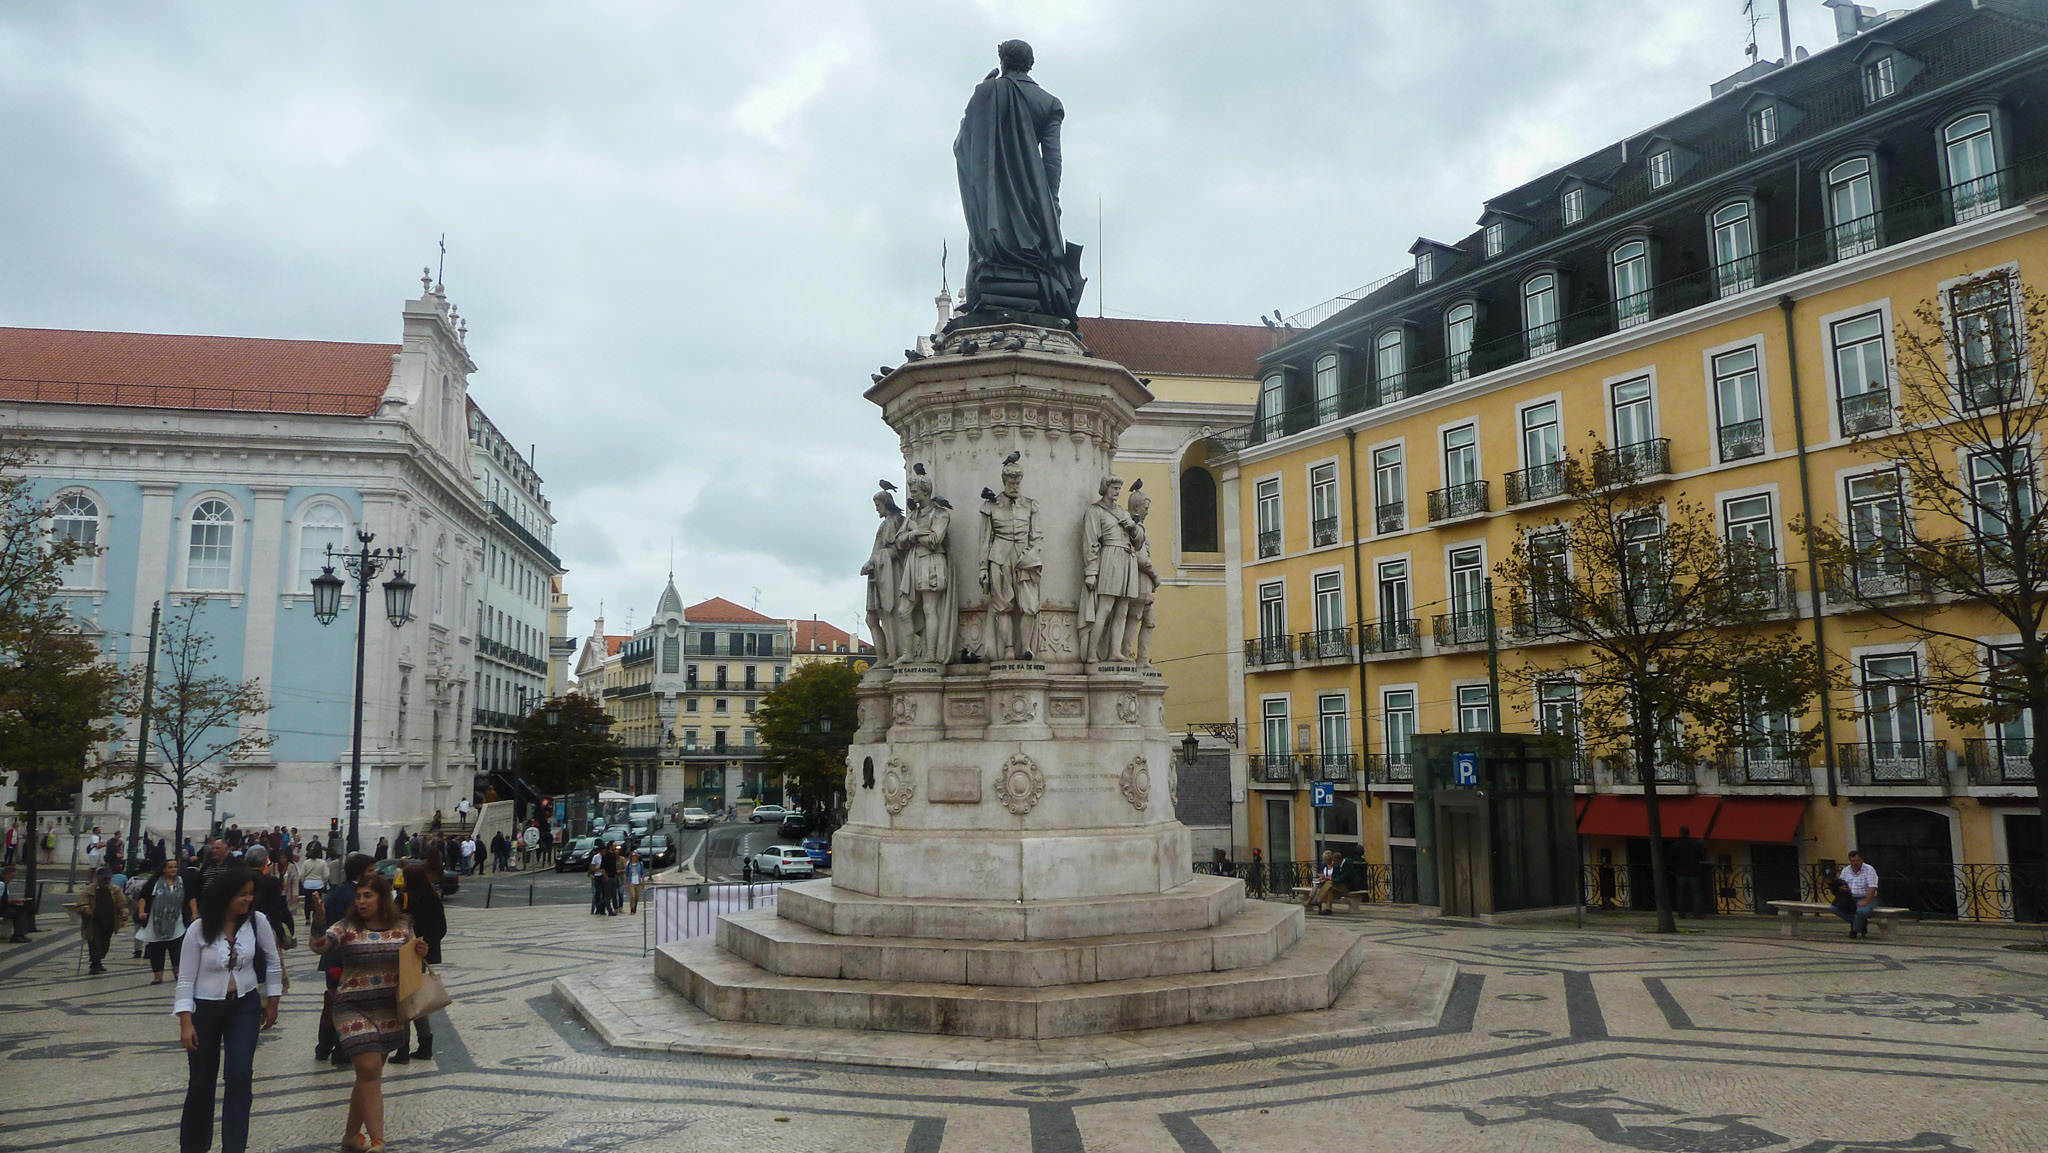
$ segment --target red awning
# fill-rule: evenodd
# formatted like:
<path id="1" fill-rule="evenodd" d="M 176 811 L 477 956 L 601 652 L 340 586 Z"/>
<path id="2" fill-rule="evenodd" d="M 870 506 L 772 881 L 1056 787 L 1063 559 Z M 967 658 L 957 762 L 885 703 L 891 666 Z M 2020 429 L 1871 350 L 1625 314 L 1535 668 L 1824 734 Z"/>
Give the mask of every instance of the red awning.
<path id="1" fill-rule="evenodd" d="M 1791 843 L 1797 841 L 1799 827 L 1808 803 L 1800 798 L 1730 798 L 1723 801 L 1707 839 L 1729 841 Z"/>
<path id="2" fill-rule="evenodd" d="M 1579 821 L 1579 833 L 1590 836 L 1648 837 L 1649 833 L 1645 802 L 1640 796 L 1592 796 Z M 1722 800 L 1712 796 L 1659 797 L 1659 812 L 1662 836 L 1675 839 L 1682 828 L 1689 828 L 1697 838 L 1707 831 Z"/>

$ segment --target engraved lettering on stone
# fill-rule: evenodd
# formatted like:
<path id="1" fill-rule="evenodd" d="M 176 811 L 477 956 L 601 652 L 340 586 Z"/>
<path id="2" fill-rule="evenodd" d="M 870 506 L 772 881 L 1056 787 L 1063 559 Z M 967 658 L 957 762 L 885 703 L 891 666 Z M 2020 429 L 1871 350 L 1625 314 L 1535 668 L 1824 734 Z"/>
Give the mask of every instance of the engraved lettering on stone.
<path id="1" fill-rule="evenodd" d="M 1014 691 L 1001 696 L 1001 713 L 1003 721 L 1010 724 L 1018 724 L 1027 723 L 1037 718 L 1038 704 L 1030 694 L 1020 691 Z"/>
<path id="2" fill-rule="evenodd" d="M 1144 757 L 1140 755 L 1133 758 L 1122 771 L 1119 787 L 1124 799 L 1135 809 L 1143 813 L 1149 801 L 1150 785 L 1149 768 Z"/>
<path id="3" fill-rule="evenodd" d="M 915 792 L 914 775 L 908 765 L 899 757 L 892 757 L 887 764 L 882 780 L 882 788 L 885 807 L 890 814 L 900 813 L 909 803 Z"/>
<path id="4" fill-rule="evenodd" d="M 999 769 L 995 785 L 998 798 L 1009 812 L 1021 816 L 1029 813 L 1043 796 L 1046 781 L 1043 772 L 1029 754 L 1019 753 L 1010 757 Z"/>

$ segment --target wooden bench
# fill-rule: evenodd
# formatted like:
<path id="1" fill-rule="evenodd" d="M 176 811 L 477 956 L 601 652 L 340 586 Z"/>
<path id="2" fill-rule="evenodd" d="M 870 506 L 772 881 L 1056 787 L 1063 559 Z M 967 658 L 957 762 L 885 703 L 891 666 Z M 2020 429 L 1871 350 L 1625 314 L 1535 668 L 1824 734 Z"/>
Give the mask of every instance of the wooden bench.
<path id="1" fill-rule="evenodd" d="M 1788 937 L 1797 937 L 1800 923 L 1807 915 L 1840 921 L 1833 907 L 1830 903 L 1787 900 L 1772 900 L 1767 903 L 1776 911 L 1782 935 Z M 1900 907 L 1877 906 L 1871 914 L 1867 923 L 1876 927 L 1879 939 L 1895 939 L 1898 921 L 1910 910 Z"/>

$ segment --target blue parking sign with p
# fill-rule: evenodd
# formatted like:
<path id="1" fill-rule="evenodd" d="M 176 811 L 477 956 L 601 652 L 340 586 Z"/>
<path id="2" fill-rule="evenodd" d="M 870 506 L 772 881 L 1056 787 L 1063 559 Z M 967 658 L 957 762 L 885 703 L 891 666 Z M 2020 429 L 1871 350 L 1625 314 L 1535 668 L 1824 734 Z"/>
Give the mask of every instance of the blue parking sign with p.
<path id="1" fill-rule="evenodd" d="M 1311 781 L 1311 804 L 1313 808 L 1331 807 L 1334 803 L 1335 786 L 1333 782 L 1324 780 Z"/>
<path id="2" fill-rule="evenodd" d="M 1453 754 L 1453 785 L 1461 787 L 1476 787 L 1478 783 L 1478 758 L 1476 753 L 1468 752 L 1458 752 Z"/>

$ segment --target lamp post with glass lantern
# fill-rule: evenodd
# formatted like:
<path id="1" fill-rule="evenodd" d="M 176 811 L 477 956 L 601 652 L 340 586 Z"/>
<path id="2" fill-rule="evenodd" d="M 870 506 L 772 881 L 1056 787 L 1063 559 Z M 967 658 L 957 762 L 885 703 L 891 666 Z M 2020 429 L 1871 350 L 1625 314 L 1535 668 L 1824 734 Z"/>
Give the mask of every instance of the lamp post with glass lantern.
<path id="1" fill-rule="evenodd" d="M 338 552 L 329 544 L 322 574 L 312 579 L 315 618 L 324 626 L 331 624 L 339 614 L 343 589 L 353 582 L 356 595 L 357 618 L 351 768 L 347 799 L 348 825 L 346 847 L 349 852 L 360 851 L 359 817 L 362 806 L 362 739 L 367 611 L 365 601 L 373 578 L 388 565 L 396 570 L 384 583 L 386 615 L 395 628 L 412 621 L 412 601 L 416 585 L 404 576 L 402 546 L 376 550 L 370 547 L 375 538 L 372 532 L 357 530 L 358 549 Z M 347 582 L 335 574 L 335 563 L 339 561 L 351 578 Z"/>

